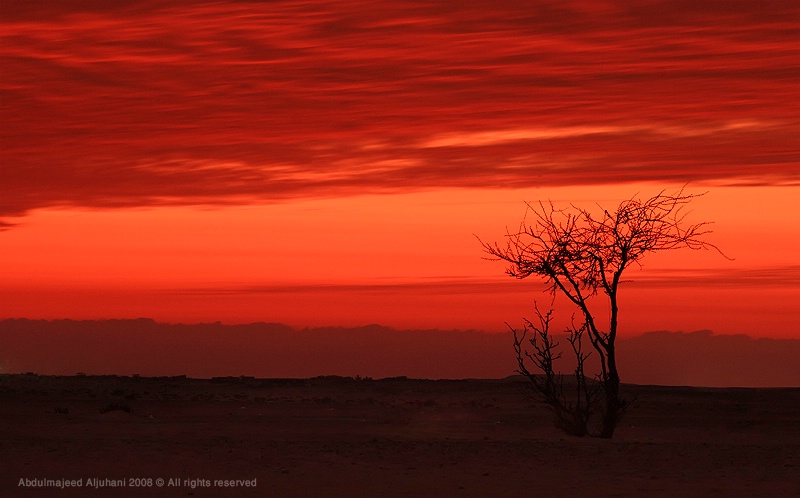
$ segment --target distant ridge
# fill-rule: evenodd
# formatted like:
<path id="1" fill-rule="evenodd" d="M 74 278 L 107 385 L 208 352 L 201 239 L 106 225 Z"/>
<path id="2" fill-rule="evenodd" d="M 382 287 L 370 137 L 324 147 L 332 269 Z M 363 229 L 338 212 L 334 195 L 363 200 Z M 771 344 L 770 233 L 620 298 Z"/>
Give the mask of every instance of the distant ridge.
<path id="1" fill-rule="evenodd" d="M 398 330 L 374 324 L 356 328 L 326 327 L 297 330 L 281 323 L 255 323 L 239 325 L 225 325 L 220 323 L 184 324 L 164 324 L 147 318 L 99 320 L 33 320 L 21 318 L 0 320 L 0 373 L 31 372 L 54 375 L 73 375 L 77 373 L 158 376 L 184 375 L 204 378 L 247 375 L 262 378 L 305 378 L 326 375 L 384 377 L 406 376 L 414 378 L 504 378 L 515 373 L 516 366 L 510 334 L 491 334 L 473 330 Z M 725 387 L 800 387 L 800 339 L 756 339 L 742 335 L 715 335 L 708 331 L 688 333 L 658 331 L 618 340 L 620 369 L 625 383 Z M 568 373 L 571 367 L 566 355 L 563 368 Z"/>

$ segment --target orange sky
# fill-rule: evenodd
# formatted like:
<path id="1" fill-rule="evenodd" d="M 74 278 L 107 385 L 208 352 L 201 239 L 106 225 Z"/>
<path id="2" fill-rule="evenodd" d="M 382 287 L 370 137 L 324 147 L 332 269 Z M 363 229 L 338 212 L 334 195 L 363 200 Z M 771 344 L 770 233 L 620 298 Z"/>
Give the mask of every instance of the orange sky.
<path id="1" fill-rule="evenodd" d="M 542 287 L 535 281 L 517 281 L 504 276 L 502 263 L 485 261 L 475 235 L 500 240 L 506 222 L 515 223 L 524 213 L 523 199 L 548 198 L 607 203 L 631 192 L 632 185 L 498 191 L 494 190 L 434 190 L 418 193 L 362 196 L 231 207 L 158 207 L 114 210 L 44 209 L 32 212 L 19 225 L 2 233 L 1 259 L 12 262 L 1 276 L 0 314 L 7 317 L 72 318 L 152 317 L 167 322 L 223 321 L 228 323 L 278 321 L 298 326 L 383 324 L 403 328 L 474 328 L 496 331 L 524 315 Z M 712 329 L 720 333 L 745 333 L 758 336 L 797 337 L 800 268 L 795 259 L 800 243 L 793 227 L 800 226 L 800 210 L 793 210 L 797 187 L 713 187 L 705 197 L 695 201 L 694 219 L 714 219 L 714 233 L 707 237 L 736 259 L 730 262 L 715 253 L 686 251 L 655 255 L 627 274 L 633 281 L 622 292 L 623 332 Z M 653 185 L 638 185 L 642 191 L 653 190 Z M 753 205 L 762 216 L 744 210 Z"/>
<path id="2" fill-rule="evenodd" d="M 693 204 L 693 219 L 715 221 L 710 239 L 736 260 L 689 251 L 650 257 L 623 293 L 622 333 L 709 329 L 721 334 L 800 338 L 800 140 L 798 28 L 800 6 L 787 0 L 736 5 L 687 2 L 523 2 L 488 8 L 481 2 L 317 2 L 166 3 L 4 2 L 0 35 L 0 193 L 0 317 L 61 318 L 151 317 L 163 321 L 280 321 L 294 326 L 382 324 L 402 328 L 472 328 L 497 332 L 527 313 L 540 285 L 506 278 L 501 264 L 484 261 L 475 234 L 492 241 L 520 221 L 526 199 L 614 206 L 623 198 L 688 185 L 690 193 L 709 192 Z"/>

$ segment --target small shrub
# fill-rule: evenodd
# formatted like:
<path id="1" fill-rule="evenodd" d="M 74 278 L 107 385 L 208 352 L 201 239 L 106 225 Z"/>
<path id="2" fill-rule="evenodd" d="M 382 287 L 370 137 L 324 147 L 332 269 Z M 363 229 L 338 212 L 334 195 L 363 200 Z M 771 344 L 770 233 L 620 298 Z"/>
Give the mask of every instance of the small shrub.
<path id="1" fill-rule="evenodd" d="M 123 411 L 127 413 L 131 413 L 131 409 L 130 405 L 122 403 L 110 403 L 100 410 L 101 413 L 106 413 L 114 411 Z"/>

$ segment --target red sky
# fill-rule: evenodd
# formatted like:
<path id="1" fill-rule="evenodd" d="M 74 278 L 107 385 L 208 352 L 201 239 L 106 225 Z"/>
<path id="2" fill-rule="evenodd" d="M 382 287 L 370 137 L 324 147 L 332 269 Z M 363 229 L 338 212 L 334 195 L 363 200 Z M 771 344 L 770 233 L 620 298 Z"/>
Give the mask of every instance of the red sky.
<path id="1" fill-rule="evenodd" d="M 698 330 L 800 339 L 800 52 L 800 6 L 795 2 L 596 1 L 520 2 L 488 6 L 485 2 L 373 2 L 312 0 L 307 2 L 2 2 L 0 37 L 0 279 L 0 317 L 59 318 L 151 317 L 162 321 L 279 321 L 295 326 L 382 324 L 402 328 L 473 328 L 497 332 L 526 314 L 541 285 L 505 278 L 502 265 L 485 261 L 474 235 L 497 240 L 524 215 L 524 201 L 548 200 L 614 207 L 622 198 L 688 185 L 689 192 L 709 192 L 694 203 L 692 219 L 715 221 L 710 239 L 736 260 L 691 251 L 651 257 L 624 291 L 622 334 L 632 335 L 652 330 Z"/>

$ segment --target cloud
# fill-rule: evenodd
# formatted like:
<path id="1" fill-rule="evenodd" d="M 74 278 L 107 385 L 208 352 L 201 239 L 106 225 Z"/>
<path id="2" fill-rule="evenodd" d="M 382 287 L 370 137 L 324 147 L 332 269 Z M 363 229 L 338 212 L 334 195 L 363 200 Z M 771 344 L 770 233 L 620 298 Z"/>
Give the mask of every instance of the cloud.
<path id="1" fill-rule="evenodd" d="M 731 7 L 724 3 L 654 2 L 628 7 L 581 2 L 526 2 L 487 9 L 484 4 L 392 2 L 383 6 L 354 0 L 316 2 L 169 3 L 159 8 L 137 3 L 43 2 L 4 5 L 0 52 L 3 60 L 0 215 L 20 215 L 34 208 L 63 205 L 99 207 L 264 201 L 438 187 L 515 187 L 643 181 L 709 181 L 750 184 L 798 184 L 799 136 L 796 40 L 798 5 L 784 0 Z"/>
<path id="2" fill-rule="evenodd" d="M 630 282 L 635 286 L 662 287 L 678 287 L 692 285 L 701 286 L 705 288 L 721 286 L 726 288 L 737 287 L 756 287 L 761 289 L 779 287 L 798 288 L 800 284 L 800 265 L 787 265 L 755 268 L 741 268 L 725 269 L 647 270 L 640 276 L 633 276 Z"/>
<path id="3" fill-rule="evenodd" d="M 434 277 L 403 280 L 387 278 L 366 280 L 358 283 L 332 283 L 318 282 L 296 283 L 271 283 L 260 285 L 252 285 L 217 287 L 212 286 L 170 290 L 165 292 L 179 294 L 211 295 L 280 294 L 307 294 L 312 293 L 341 294 L 437 295 L 471 295 L 500 294 L 518 292 L 518 281 L 504 276 L 492 277 Z M 624 286 L 631 285 L 637 288 L 685 289 L 692 286 L 703 287 L 731 287 L 767 288 L 781 287 L 796 288 L 800 286 L 800 264 L 757 268 L 709 269 L 698 268 L 661 270 L 648 268 L 639 275 L 629 275 L 623 281 Z M 546 286 L 541 283 L 540 288 L 544 293 Z"/>
<path id="4" fill-rule="evenodd" d="M 618 350 L 622 371 L 626 371 L 641 384 L 760 387 L 765 386 L 796 387 L 800 371 L 796 359 L 800 353 L 800 339 L 755 339 L 746 335 L 715 335 L 710 331 L 701 331 L 690 333 L 679 333 L 662 331 L 648 333 L 635 337 L 620 339 Z"/>
<path id="5" fill-rule="evenodd" d="M 359 283 L 326 283 L 322 282 L 252 285 L 228 287 L 205 287 L 173 290 L 168 292 L 181 294 L 221 295 L 256 294 L 301 294 L 316 293 L 357 294 L 377 294 L 400 295 L 418 294 L 423 295 L 463 295 L 507 292 L 514 289 L 514 281 L 506 278 L 456 277 L 442 277 L 401 281 L 394 279 L 376 279 Z"/>
<path id="6" fill-rule="evenodd" d="M 516 368 L 510 333 L 490 334 L 469 330 L 400 330 L 374 325 L 353 328 L 331 327 L 298 330 L 276 323 L 255 323 L 244 325 L 226 325 L 215 323 L 186 325 L 158 323 L 148 319 L 87 321 L 6 319 L 0 321 L 0 339 L 7 345 L 0 354 L 0 361 L 9 373 L 32 372 L 54 375 L 73 375 L 79 371 L 95 374 L 185 375 L 199 377 L 251 375 L 261 377 L 309 377 L 328 374 L 382 377 L 403 375 L 420 378 L 500 378 L 513 374 Z M 795 387 L 800 369 L 796 360 L 800 351 L 800 339 L 756 339 L 743 335 L 715 335 L 707 331 L 691 333 L 653 332 L 633 337 L 621 337 L 617 343 L 623 382 L 642 384 L 751 387 L 770 386 Z M 556 366 L 568 373 L 573 367 L 567 354 Z"/>

